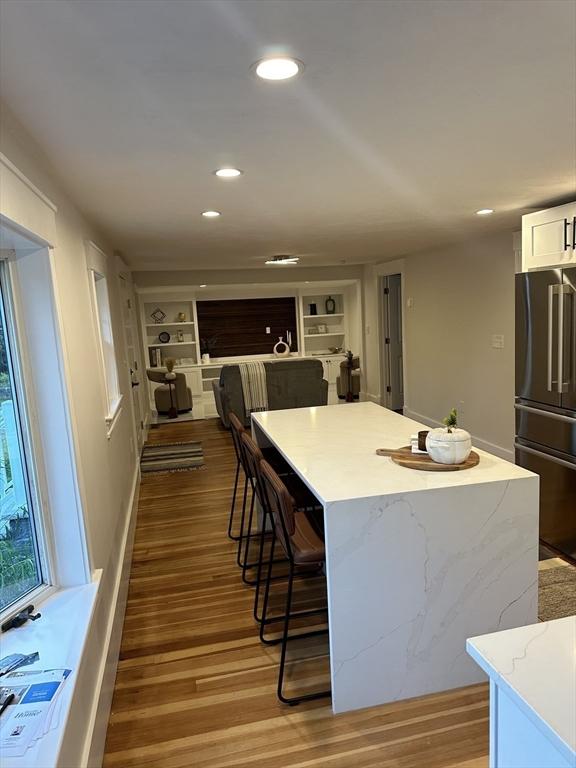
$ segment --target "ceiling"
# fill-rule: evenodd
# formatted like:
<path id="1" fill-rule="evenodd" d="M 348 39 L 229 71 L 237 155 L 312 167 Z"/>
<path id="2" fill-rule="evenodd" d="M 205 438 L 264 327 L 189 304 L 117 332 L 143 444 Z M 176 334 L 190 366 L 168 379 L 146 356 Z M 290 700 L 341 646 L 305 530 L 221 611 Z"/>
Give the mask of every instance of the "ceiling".
<path id="1" fill-rule="evenodd" d="M 500 229 L 518 227 L 520 213 L 573 195 L 576 185 L 576 3 L 568 0 L 158 0 L 2 0 L 0 50 L 1 96 L 48 156 L 77 205 L 98 225 L 136 268 L 225 268 L 262 267 L 264 259 L 278 253 L 300 254 L 302 267 L 376 261 Z M 306 63 L 304 73 L 291 82 L 261 82 L 249 72 L 254 61 L 271 52 L 290 53 Z M 238 180 L 219 181 L 211 171 L 229 163 L 246 171 Z M 222 212 L 220 219 L 206 220 L 199 213 L 210 207 Z M 496 209 L 492 217 L 478 217 L 473 213 L 484 206 Z"/>

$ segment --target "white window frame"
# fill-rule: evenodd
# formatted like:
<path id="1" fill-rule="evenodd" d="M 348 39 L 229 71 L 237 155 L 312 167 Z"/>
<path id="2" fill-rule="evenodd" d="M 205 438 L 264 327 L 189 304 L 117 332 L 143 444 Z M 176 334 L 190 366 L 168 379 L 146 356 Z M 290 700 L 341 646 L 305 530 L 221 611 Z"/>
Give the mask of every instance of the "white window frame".
<path id="1" fill-rule="evenodd" d="M 1 296 L 3 304 L 5 324 L 4 331 L 7 343 L 7 354 L 11 371 L 15 412 L 28 500 L 30 507 L 29 513 L 34 530 L 36 551 L 41 580 L 40 584 L 23 595 L 0 612 L 0 622 L 29 605 L 41 602 L 55 591 L 53 567 L 54 559 L 54 543 L 50 512 L 46 490 L 42 451 L 31 416 L 36 411 L 32 388 L 25 385 L 28 378 L 29 365 L 25 337 L 14 299 L 14 282 L 9 260 L 11 252 L 0 252 L 0 274 L 3 290 Z"/>
<path id="2" fill-rule="evenodd" d="M 44 576 L 46 583 L 2 613 L 2 619 L 31 603 L 36 605 L 71 588 L 92 584 L 93 578 L 84 516 L 85 499 L 83 474 L 78 460 L 78 440 L 71 387 L 71 377 L 66 349 L 54 245 L 57 236 L 56 219 L 57 207 L 0 152 L 0 256 L 5 259 L 9 278 L 11 314 L 17 335 L 19 376 L 29 427 L 26 436 L 29 460 L 33 462 L 37 513 L 36 521 L 44 537 Z"/>
<path id="3" fill-rule="evenodd" d="M 117 349 L 114 337 L 109 291 L 108 270 L 108 257 L 93 242 L 87 242 L 87 255 L 94 326 L 99 354 L 101 381 L 104 394 L 104 417 L 107 428 L 107 437 L 110 438 L 121 413 L 123 396 L 120 390 L 118 366 L 117 361 Z"/>

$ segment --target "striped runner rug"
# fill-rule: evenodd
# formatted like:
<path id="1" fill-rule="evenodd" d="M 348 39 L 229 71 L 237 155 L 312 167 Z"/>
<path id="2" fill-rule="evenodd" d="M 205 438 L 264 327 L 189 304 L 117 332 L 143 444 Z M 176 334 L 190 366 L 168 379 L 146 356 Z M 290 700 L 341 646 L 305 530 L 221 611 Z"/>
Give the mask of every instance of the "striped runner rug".
<path id="1" fill-rule="evenodd" d="M 143 446 L 140 465 L 142 473 L 187 471 L 201 469 L 204 465 L 204 460 L 201 442 L 182 442 L 180 443 L 169 443 Z"/>

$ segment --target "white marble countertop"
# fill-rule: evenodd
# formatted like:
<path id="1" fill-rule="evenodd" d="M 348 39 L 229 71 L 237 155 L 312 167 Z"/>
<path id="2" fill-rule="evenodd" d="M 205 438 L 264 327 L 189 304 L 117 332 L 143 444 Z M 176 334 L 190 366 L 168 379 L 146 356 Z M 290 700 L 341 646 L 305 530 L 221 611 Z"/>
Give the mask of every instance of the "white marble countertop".
<path id="1" fill-rule="evenodd" d="M 252 418 L 267 437 L 289 461 L 303 480 L 323 503 L 362 498 L 379 497 L 385 495 L 518 479 L 533 476 L 528 471 L 493 455 L 475 448 L 480 457 L 480 463 L 472 469 L 449 472 L 434 472 L 414 470 L 396 465 L 390 458 L 376 455 L 377 448 L 397 448 L 409 444 L 411 435 L 428 427 L 371 402 L 262 412 L 253 414 Z"/>
<path id="2" fill-rule="evenodd" d="M 522 708 L 530 719 L 550 738 L 569 760 L 576 758 L 576 616 L 572 616 L 471 638 L 467 642 L 467 651 L 492 679 L 505 689 Z"/>

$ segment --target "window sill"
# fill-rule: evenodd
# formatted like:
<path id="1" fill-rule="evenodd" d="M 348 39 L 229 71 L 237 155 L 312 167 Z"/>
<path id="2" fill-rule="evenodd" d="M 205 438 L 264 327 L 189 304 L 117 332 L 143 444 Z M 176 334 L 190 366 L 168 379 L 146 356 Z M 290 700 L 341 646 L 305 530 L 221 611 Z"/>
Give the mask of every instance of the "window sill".
<path id="1" fill-rule="evenodd" d="M 111 404 L 109 413 L 105 418 L 107 429 L 107 438 L 110 439 L 113 431 L 117 423 L 122 412 L 122 403 L 124 395 L 121 395 Z"/>
<path id="2" fill-rule="evenodd" d="M 56 766 L 78 678 L 78 674 L 88 635 L 100 583 L 100 571 L 93 582 L 82 586 L 58 590 L 36 607 L 43 616 L 37 621 L 28 623 L 2 635 L 2 654 L 40 652 L 40 659 L 36 664 L 20 669 L 25 670 L 59 668 L 70 668 L 72 672 L 61 692 L 62 702 L 62 712 L 58 726 L 36 742 L 23 756 L 2 759 L 2 768 L 49 768 Z"/>

